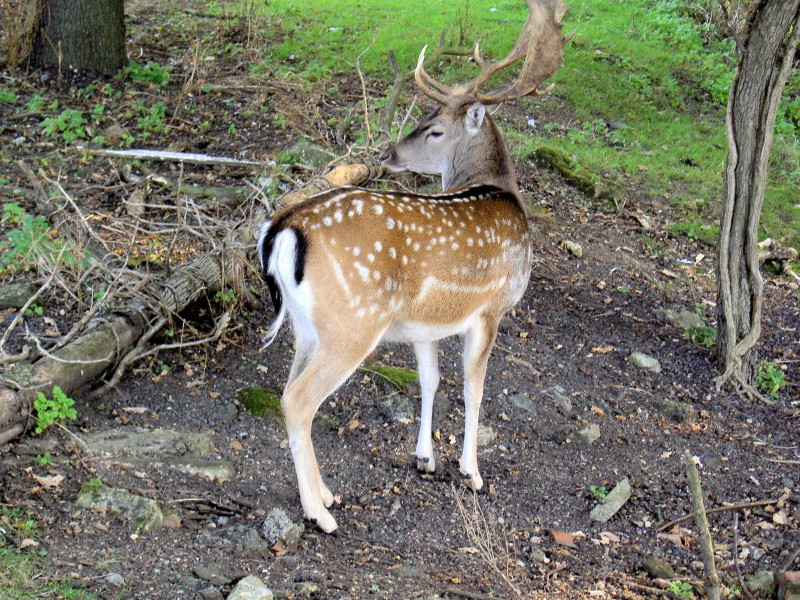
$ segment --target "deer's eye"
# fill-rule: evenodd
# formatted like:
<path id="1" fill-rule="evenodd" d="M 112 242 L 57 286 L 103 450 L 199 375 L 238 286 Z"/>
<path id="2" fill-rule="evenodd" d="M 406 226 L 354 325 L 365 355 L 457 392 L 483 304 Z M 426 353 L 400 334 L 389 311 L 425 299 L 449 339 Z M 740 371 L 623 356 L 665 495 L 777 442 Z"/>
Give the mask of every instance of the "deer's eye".
<path id="1" fill-rule="evenodd" d="M 427 134 L 426 139 L 437 139 L 442 137 L 444 132 L 440 131 L 432 130 L 434 131 L 429 131 Z"/>

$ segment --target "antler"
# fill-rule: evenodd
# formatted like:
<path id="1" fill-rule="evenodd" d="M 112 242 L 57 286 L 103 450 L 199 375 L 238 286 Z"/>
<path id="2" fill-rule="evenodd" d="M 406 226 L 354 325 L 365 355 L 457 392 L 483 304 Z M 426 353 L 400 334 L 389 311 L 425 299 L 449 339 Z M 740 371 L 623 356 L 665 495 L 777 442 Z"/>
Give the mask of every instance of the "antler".
<path id="1" fill-rule="evenodd" d="M 540 91 L 538 86 L 557 71 L 561 66 L 566 39 L 561 32 L 561 20 L 567 9 L 562 0 L 526 0 L 529 14 L 522 32 L 514 47 L 506 57 L 493 63 L 487 63 L 480 54 L 479 43 L 475 47 L 474 56 L 476 63 L 482 67 L 482 72 L 468 82 L 452 86 L 448 86 L 437 81 L 424 70 L 424 57 L 427 46 L 421 51 L 415 73 L 415 80 L 420 90 L 427 96 L 441 103 L 445 103 L 448 97 L 471 93 L 475 95 L 476 99 L 485 104 L 496 104 L 527 95 L 546 93 L 552 86 Z M 525 60 L 519 75 L 513 83 L 483 94 L 478 92 L 478 88 L 498 72 L 516 62 L 524 56 Z"/>

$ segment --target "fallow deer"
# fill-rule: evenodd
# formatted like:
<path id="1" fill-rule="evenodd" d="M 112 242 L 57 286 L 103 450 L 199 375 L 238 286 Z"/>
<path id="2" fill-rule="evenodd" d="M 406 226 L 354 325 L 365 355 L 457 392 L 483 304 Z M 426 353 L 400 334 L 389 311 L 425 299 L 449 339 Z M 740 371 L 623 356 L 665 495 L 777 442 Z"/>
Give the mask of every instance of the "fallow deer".
<path id="1" fill-rule="evenodd" d="M 449 87 L 438 82 L 423 68 L 425 48 L 420 54 L 414 78 L 421 92 L 442 105 L 405 138 L 382 154 L 381 161 L 389 170 L 441 175 L 444 194 L 424 195 L 346 187 L 329 190 L 280 211 L 263 227 L 257 250 L 277 315 L 267 335 L 271 343 L 288 313 L 293 323 L 296 353 L 281 401 L 305 517 L 327 533 L 338 527 L 329 510 L 334 498 L 321 476 L 311 439 L 312 420 L 321 403 L 352 374 L 380 341 L 412 343 L 418 363 L 422 397 L 421 422 L 416 451 L 418 470 L 432 473 L 436 467 L 431 439 L 433 398 L 439 382 L 437 340 L 457 334 L 463 336 L 465 427 L 460 469 L 470 487 L 478 491 L 483 484 L 477 465 L 477 426 L 488 359 L 496 337 L 499 321 L 524 295 L 531 269 L 533 246 L 509 151 L 485 107 L 537 92 L 540 84 L 560 67 L 565 39 L 561 32 L 562 0 L 526 0 L 529 12 L 522 34 L 507 58 L 487 64 L 476 45 L 475 58 L 482 72 L 466 84 Z M 477 91 L 493 74 L 524 57 L 523 68 L 514 83 L 484 94 Z"/>

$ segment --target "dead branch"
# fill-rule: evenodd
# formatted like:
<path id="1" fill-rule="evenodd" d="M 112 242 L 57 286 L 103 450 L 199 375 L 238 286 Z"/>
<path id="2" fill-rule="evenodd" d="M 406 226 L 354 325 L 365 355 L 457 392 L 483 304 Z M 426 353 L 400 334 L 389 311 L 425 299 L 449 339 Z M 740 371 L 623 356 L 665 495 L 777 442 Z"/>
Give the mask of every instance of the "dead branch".
<path id="1" fill-rule="evenodd" d="M 290 206 L 308 198 L 313 195 L 329 189 L 345 185 L 358 185 L 368 180 L 379 178 L 383 172 L 383 167 L 379 165 L 355 164 L 349 164 L 336 167 L 323 176 L 313 178 L 300 190 L 289 193 L 282 197 L 281 201 L 284 206 Z"/>
<path id="2" fill-rule="evenodd" d="M 706 597 L 710 600 L 720 600 L 721 594 L 720 580 L 714 564 L 713 542 L 710 532 L 703 500 L 703 494 L 699 476 L 691 452 L 687 449 L 684 456 L 689 490 L 694 511 L 695 522 L 698 530 L 702 561 L 704 566 L 706 589 Z"/>
<path id="3" fill-rule="evenodd" d="M 709 514 L 732 510 L 745 510 L 745 509 L 778 504 L 780 500 L 770 500 L 766 501 L 759 501 L 743 503 L 707 509 L 705 514 Z M 693 518 L 694 514 L 689 514 L 670 521 L 659 527 L 658 532 L 667 530 L 675 525 Z"/>
<path id="4" fill-rule="evenodd" d="M 247 160 L 213 156 L 202 154 L 140 149 L 116 150 L 97 148 L 91 148 L 78 145 L 79 150 L 93 155 L 136 160 L 149 160 L 179 162 L 189 164 L 230 166 L 259 166 L 261 162 Z"/>

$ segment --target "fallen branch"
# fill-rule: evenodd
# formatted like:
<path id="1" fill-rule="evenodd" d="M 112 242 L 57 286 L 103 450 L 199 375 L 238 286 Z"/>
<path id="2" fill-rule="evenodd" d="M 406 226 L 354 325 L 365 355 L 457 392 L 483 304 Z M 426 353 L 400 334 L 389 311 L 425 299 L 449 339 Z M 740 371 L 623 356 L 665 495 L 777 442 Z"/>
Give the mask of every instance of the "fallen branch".
<path id="1" fill-rule="evenodd" d="M 77 149 L 92 155 L 138 160 L 151 160 L 175 162 L 182 162 L 188 164 L 230 166 L 259 166 L 261 162 L 233 158 L 213 156 L 201 154 L 142 149 L 117 150 L 85 147 L 78 144 Z"/>
<path id="2" fill-rule="evenodd" d="M 721 596 L 720 580 L 714 564 L 713 542 L 709 529 L 708 522 L 703 500 L 703 494 L 699 475 L 691 452 L 686 450 L 684 457 L 687 472 L 688 486 L 694 511 L 694 515 L 699 535 L 699 541 L 706 585 L 706 597 L 710 600 L 720 600 Z"/>
<path id="3" fill-rule="evenodd" d="M 706 514 L 710 514 L 715 513 L 732 510 L 740 510 L 778 504 L 780 500 L 769 500 L 765 501 L 759 501 L 736 504 L 713 508 L 706 510 Z M 689 514 L 670 521 L 661 526 L 658 530 L 659 532 L 667 530 L 675 525 L 693 518 L 694 514 Z"/>

